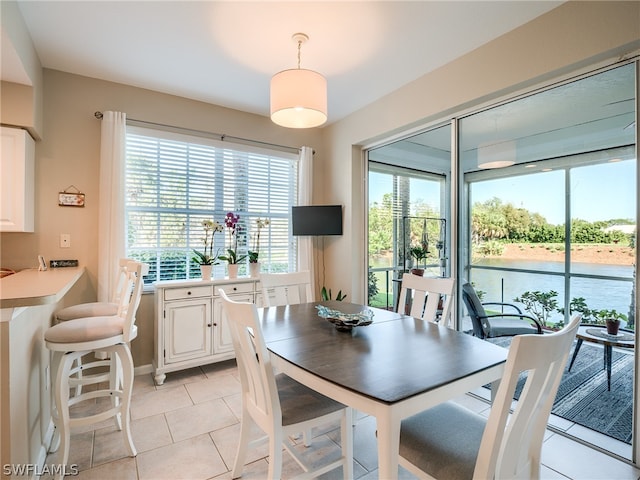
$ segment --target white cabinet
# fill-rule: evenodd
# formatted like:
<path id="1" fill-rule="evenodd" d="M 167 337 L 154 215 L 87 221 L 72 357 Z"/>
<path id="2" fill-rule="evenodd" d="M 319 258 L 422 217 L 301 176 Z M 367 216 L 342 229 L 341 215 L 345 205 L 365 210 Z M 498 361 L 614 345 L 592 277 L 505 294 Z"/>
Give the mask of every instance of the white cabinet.
<path id="1" fill-rule="evenodd" d="M 0 127 L 0 232 L 34 232 L 34 213 L 35 193 L 34 188 L 35 174 L 34 170 L 35 150 L 35 143 L 27 131 L 20 128 Z"/>
<path id="2" fill-rule="evenodd" d="M 257 287 L 257 279 L 247 278 L 205 281 L 197 280 L 155 282 L 156 318 L 154 328 L 154 374 L 156 383 L 161 385 L 166 377 L 166 373 L 234 358 L 234 352 L 231 337 L 223 311 L 218 289 L 223 288 L 230 297 L 238 301 L 255 302 Z"/>

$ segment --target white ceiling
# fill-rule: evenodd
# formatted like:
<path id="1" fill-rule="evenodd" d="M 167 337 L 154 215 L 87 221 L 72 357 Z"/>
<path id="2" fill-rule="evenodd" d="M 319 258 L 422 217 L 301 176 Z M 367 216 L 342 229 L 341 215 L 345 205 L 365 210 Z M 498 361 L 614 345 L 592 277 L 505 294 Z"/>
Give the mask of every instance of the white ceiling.
<path id="1" fill-rule="evenodd" d="M 302 48 L 301 67 L 319 71 L 328 78 L 329 123 L 334 122 L 429 72 L 558 6 L 563 1 L 488 1 L 338 2 L 148 1 L 41 1 L 19 0 L 18 4 L 43 67 L 154 90 L 267 116 L 269 112 L 269 80 L 275 72 L 297 66 L 297 47 L 290 37 L 297 32 L 304 32 L 311 38 Z M 2 79 L 23 78 L 25 73 L 6 68 L 3 60 Z"/>

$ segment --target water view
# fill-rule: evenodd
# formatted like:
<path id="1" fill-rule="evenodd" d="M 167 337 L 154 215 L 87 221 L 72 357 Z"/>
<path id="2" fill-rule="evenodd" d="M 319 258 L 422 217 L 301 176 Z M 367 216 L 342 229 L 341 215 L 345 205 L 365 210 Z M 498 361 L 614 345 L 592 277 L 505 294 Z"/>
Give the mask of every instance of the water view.
<path id="1" fill-rule="evenodd" d="M 469 280 L 473 282 L 477 290 L 484 292 L 483 301 L 513 303 L 514 299 L 527 291 L 547 292 L 553 290 L 558 292 L 557 300 L 559 309 L 564 305 L 565 287 L 564 275 L 559 275 L 564 264 L 560 262 L 550 262 L 494 258 L 486 258 L 472 267 Z M 580 275 L 591 275 L 597 277 L 613 277 L 617 279 L 572 277 L 570 281 L 570 298 L 583 297 L 590 309 L 614 309 L 628 316 L 631 305 L 633 286 L 634 267 L 630 265 L 620 265 L 581 263 L 579 269 Z M 393 283 L 390 279 L 398 277 L 390 275 L 387 289 L 387 272 L 375 272 L 379 294 L 376 299 L 380 302 L 384 301 L 385 293 L 393 294 Z M 392 268 L 392 257 L 382 256 L 371 259 L 370 269 Z M 500 270 L 494 268 L 538 271 L 542 273 L 529 273 Z M 550 316 L 550 321 L 554 322 L 562 320 L 562 315 L 557 312 Z M 438 268 L 426 271 L 425 275 L 438 275 Z M 390 298 L 389 305 L 394 305 Z M 491 269 L 485 269 L 481 267 L 491 267 Z"/>

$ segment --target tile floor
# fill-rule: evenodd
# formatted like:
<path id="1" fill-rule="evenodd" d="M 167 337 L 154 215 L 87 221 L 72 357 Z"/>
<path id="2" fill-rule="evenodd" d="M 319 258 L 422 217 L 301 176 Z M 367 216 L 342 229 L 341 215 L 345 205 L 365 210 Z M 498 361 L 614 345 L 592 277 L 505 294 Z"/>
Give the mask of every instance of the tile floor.
<path id="1" fill-rule="evenodd" d="M 84 480 L 103 479 L 137 480 L 184 479 L 230 479 L 239 427 L 240 403 L 240 385 L 234 360 L 169 374 L 163 386 L 155 386 L 151 374 L 136 376 L 131 410 L 133 435 L 138 454 L 134 459 L 127 456 L 121 433 L 116 430 L 111 419 L 90 430 L 73 432 L 69 464 L 77 464 L 80 471 L 77 478 Z M 640 470 L 628 464 L 550 430 L 544 442 L 542 457 L 542 479 L 640 479 Z M 374 418 L 361 416 L 354 429 L 354 477 L 364 480 L 378 479 Z M 312 446 L 304 452 L 311 459 L 338 450 L 339 430 L 329 426 L 326 432 L 317 432 Z M 242 479 L 264 479 L 267 474 L 267 451 L 265 446 L 249 453 L 249 464 L 245 466 Z M 552 419 L 555 428 L 578 433 L 587 440 L 604 445 L 622 455 L 628 455 L 629 447 L 608 443 L 608 437 L 597 438 L 588 430 L 559 419 Z M 488 403 L 474 396 L 467 395 L 456 400 L 479 412 L 488 412 Z M 284 479 L 300 473 L 302 469 L 285 453 Z M 324 475 L 323 479 L 343 478 L 339 469 Z M 414 478 L 407 471 L 401 470 L 400 479 Z M 57 463 L 55 453 L 47 457 L 47 464 Z M 479 389 L 477 395 L 485 394 Z"/>

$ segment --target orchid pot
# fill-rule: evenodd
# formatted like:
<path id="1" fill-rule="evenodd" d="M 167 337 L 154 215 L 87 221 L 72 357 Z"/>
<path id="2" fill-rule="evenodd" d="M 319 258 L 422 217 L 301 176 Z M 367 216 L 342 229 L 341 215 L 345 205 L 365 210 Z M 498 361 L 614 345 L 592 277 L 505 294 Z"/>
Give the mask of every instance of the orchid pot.
<path id="1" fill-rule="evenodd" d="M 201 279 L 204 281 L 210 281 L 212 278 L 212 273 L 213 265 L 209 264 L 201 264 L 200 267 L 201 275 Z"/>

